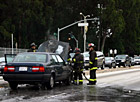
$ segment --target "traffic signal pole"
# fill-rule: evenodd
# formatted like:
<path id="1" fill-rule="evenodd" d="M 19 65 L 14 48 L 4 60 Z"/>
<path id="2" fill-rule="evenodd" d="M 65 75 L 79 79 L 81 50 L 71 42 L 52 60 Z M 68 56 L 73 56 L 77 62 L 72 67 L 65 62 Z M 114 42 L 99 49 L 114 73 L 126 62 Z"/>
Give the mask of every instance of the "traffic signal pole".
<path id="1" fill-rule="evenodd" d="M 84 21 L 85 20 L 81 20 L 79 21 L 78 21 L 68 25 L 61 28 L 58 28 L 57 32 L 58 36 L 58 41 L 60 41 L 60 31 L 61 31 L 74 25 L 80 23 Z M 88 21 L 97 20 L 97 18 L 91 18 L 89 19 L 85 19 Z"/>

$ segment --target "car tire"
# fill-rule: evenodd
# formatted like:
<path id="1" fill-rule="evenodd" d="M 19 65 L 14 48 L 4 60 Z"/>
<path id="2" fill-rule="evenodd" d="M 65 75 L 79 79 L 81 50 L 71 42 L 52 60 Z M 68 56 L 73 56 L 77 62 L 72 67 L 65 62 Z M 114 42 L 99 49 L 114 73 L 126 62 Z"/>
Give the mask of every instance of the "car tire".
<path id="1" fill-rule="evenodd" d="M 117 66 L 120 68 L 120 65 Z"/>
<path id="2" fill-rule="evenodd" d="M 112 64 L 108 67 L 111 69 L 112 68 Z"/>
<path id="3" fill-rule="evenodd" d="M 130 62 L 129 67 L 131 67 L 131 63 Z"/>
<path id="4" fill-rule="evenodd" d="M 124 63 L 124 67 L 126 67 L 126 63 Z"/>
<path id="5" fill-rule="evenodd" d="M 115 68 L 116 68 L 116 64 L 112 67 Z"/>
<path id="6" fill-rule="evenodd" d="M 48 83 L 47 81 L 46 87 L 48 88 L 46 89 L 53 89 L 55 83 L 54 78 L 54 76 L 52 74 L 50 78 Z"/>
<path id="7" fill-rule="evenodd" d="M 18 85 L 18 83 L 14 82 L 8 82 L 10 87 L 12 90 L 16 90 Z"/>
<path id="8" fill-rule="evenodd" d="M 105 66 L 104 62 L 101 68 L 103 71 L 105 67 Z"/>

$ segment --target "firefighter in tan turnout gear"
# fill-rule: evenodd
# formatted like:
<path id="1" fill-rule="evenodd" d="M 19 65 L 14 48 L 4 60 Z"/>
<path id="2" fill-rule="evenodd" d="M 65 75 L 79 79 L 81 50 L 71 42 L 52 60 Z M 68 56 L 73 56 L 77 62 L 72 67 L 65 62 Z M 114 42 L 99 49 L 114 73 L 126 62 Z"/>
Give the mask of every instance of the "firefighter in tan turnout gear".
<path id="1" fill-rule="evenodd" d="M 74 52 L 75 52 L 75 54 L 72 60 L 72 61 L 74 64 L 74 70 L 73 68 L 74 72 L 74 84 L 77 85 L 78 80 L 77 80 L 79 76 L 79 85 L 82 84 L 83 84 L 83 80 L 82 76 L 83 70 L 83 64 L 84 66 L 83 62 L 84 63 L 83 59 L 84 61 L 83 56 L 84 55 L 81 55 L 80 51 L 81 52 L 79 48 L 76 48 Z"/>
<path id="2" fill-rule="evenodd" d="M 97 81 L 96 82 L 96 77 L 97 63 L 97 55 L 95 49 L 94 51 L 94 47 L 95 47 L 93 43 L 91 43 L 88 45 L 89 49 L 89 56 L 90 54 L 89 58 L 90 70 L 90 76 L 89 83 L 86 85 L 95 85 Z"/>

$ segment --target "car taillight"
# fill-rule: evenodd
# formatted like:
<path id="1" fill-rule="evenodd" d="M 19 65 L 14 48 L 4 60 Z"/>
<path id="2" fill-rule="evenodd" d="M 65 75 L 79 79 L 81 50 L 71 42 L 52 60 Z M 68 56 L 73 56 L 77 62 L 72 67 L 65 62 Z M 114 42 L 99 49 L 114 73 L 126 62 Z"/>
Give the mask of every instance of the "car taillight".
<path id="1" fill-rule="evenodd" d="M 8 71 L 8 67 L 6 65 L 4 68 L 4 72 L 7 72 Z"/>
<path id="2" fill-rule="evenodd" d="M 32 68 L 32 72 L 45 72 L 45 70 L 43 66 L 33 66 Z"/>
<path id="3" fill-rule="evenodd" d="M 14 72 L 15 71 L 15 67 L 13 66 L 5 66 L 4 71 L 5 72 Z"/>
<path id="4" fill-rule="evenodd" d="M 40 66 L 39 68 L 39 72 L 45 72 L 45 70 L 43 66 Z"/>

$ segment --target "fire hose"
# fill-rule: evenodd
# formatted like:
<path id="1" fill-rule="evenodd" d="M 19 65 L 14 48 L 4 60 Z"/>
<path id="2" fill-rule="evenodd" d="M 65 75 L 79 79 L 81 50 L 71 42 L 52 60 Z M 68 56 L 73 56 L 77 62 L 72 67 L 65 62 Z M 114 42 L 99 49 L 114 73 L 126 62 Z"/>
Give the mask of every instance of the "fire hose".
<path id="1" fill-rule="evenodd" d="M 89 81 L 90 81 L 86 76 L 84 72 L 82 73 L 86 80 Z"/>

